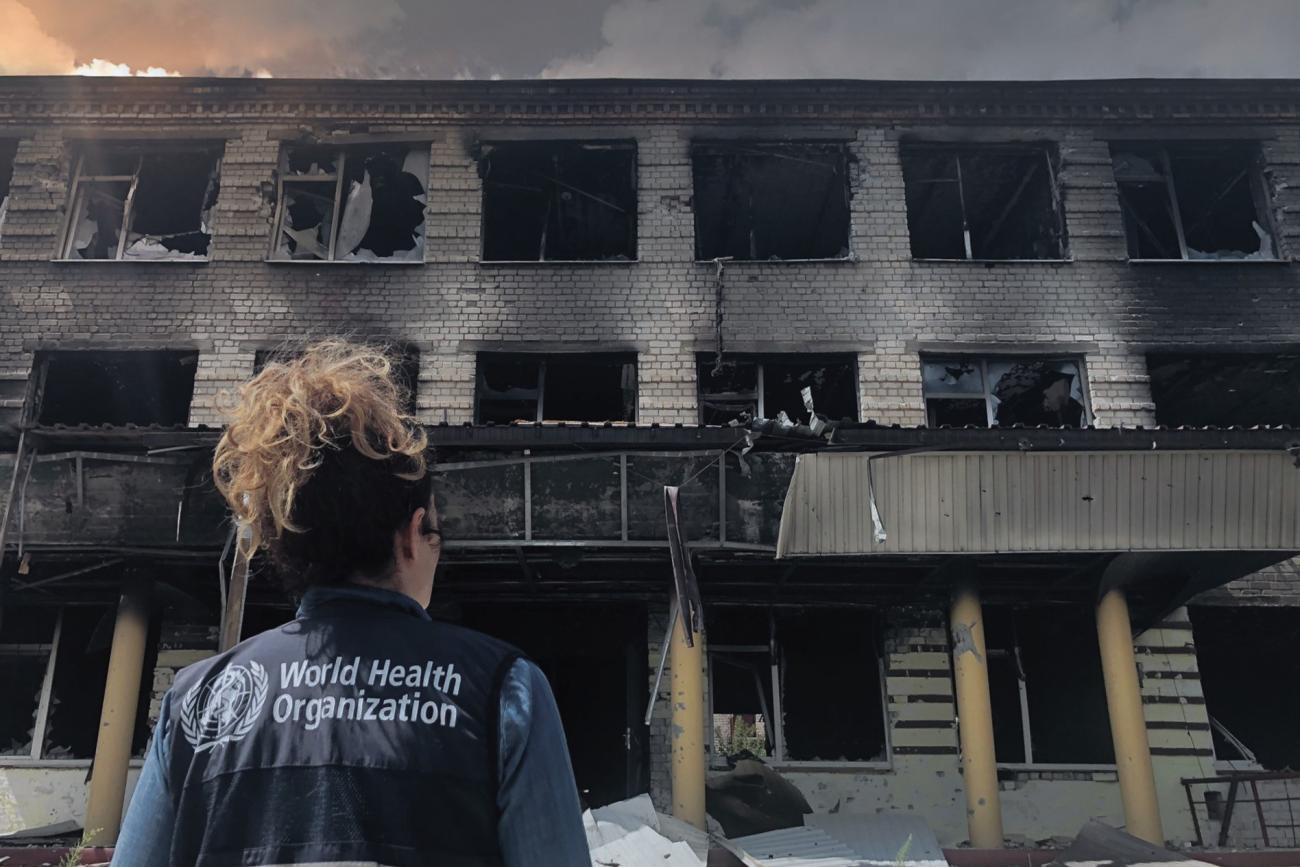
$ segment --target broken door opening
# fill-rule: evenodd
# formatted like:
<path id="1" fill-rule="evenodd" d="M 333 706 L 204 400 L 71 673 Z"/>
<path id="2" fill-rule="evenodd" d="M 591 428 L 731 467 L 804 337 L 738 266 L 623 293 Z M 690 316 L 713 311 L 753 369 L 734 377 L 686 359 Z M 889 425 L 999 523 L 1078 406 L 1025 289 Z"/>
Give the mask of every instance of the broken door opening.
<path id="1" fill-rule="evenodd" d="M 565 354 L 555 355 L 480 353 L 478 357 L 475 417 L 477 423 L 507 424 L 512 422 L 571 421 L 635 421 L 637 395 L 636 358 L 629 354 Z"/>
<path id="2" fill-rule="evenodd" d="M 1146 357 L 1157 425 L 1174 427 L 1286 425 L 1300 427 L 1300 355 L 1262 354 L 1211 354 L 1203 355 L 1153 354 Z"/>
<path id="3" fill-rule="evenodd" d="M 11 139 L 0 139 L 0 236 L 3 235 L 4 224 L 9 204 L 10 190 L 18 141 Z"/>
<path id="4" fill-rule="evenodd" d="M 853 355 L 819 356 L 805 355 L 725 356 L 719 366 L 716 354 L 702 353 L 697 356 L 697 380 L 702 425 L 725 425 L 746 415 L 750 418 L 779 418 L 783 415 L 793 423 L 810 423 L 812 412 L 833 420 L 856 420 L 858 415 L 857 360 Z M 804 399 L 804 389 L 810 389 L 811 412 Z"/>
<path id="5" fill-rule="evenodd" d="M 197 351 L 55 351 L 39 354 L 36 364 L 44 366 L 44 390 L 37 424 L 92 425 L 184 425 L 188 419 L 198 357 Z"/>
<path id="6" fill-rule="evenodd" d="M 64 259 L 121 260 L 202 260 L 207 257 L 212 236 L 211 215 L 219 193 L 220 145 L 192 146 L 129 145 L 107 148 L 91 147 L 79 156 L 72 186 L 70 218 L 61 254 Z"/>
<path id="7" fill-rule="evenodd" d="M 1276 260 L 1278 256 L 1259 150 L 1256 146 L 1196 144 L 1162 145 L 1137 145 L 1125 143 L 1112 145 L 1112 164 L 1124 217 L 1129 259 L 1246 260 Z"/>
<path id="8" fill-rule="evenodd" d="M 1064 215 L 1058 191 L 1055 149 L 1042 145 L 962 146 L 910 143 L 903 146 L 900 153 L 905 183 L 905 194 L 912 254 L 917 259 L 998 260 L 1053 260 L 1066 258 Z"/>
<path id="9" fill-rule="evenodd" d="M 697 261 L 714 259 L 759 260 L 841 259 L 849 257 L 850 210 L 849 153 L 844 143 L 796 143 L 722 142 L 696 145 L 692 153 Z"/>
<path id="10" fill-rule="evenodd" d="M 420 262 L 424 261 L 425 219 L 430 151 L 428 145 L 379 144 L 341 148 L 322 146 L 289 146 L 283 150 L 279 172 L 278 212 L 272 258 L 276 260 L 314 260 L 360 262 L 399 261 Z"/>
<path id="11" fill-rule="evenodd" d="M 545 142 L 497 142 L 485 145 L 477 167 L 483 182 L 482 255 L 483 261 L 628 261 L 636 258 L 637 201 L 636 194 L 636 151 L 634 142 Z"/>
<path id="12" fill-rule="evenodd" d="M 1021 425 L 1025 426 L 1084 427 L 1089 423 L 1080 361 L 1070 359 L 952 357 L 948 358 L 927 358 L 922 361 L 923 384 L 928 423 L 932 427 L 984 427 Z"/>

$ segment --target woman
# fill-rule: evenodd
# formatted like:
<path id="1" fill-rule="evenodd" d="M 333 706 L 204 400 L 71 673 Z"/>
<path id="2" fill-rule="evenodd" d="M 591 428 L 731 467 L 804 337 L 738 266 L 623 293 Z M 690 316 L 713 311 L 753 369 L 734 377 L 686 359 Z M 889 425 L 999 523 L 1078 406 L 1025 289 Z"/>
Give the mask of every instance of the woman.
<path id="1" fill-rule="evenodd" d="M 214 479 L 234 514 L 301 602 L 296 619 L 180 672 L 166 699 L 112 862 L 123 867 L 163 865 L 590 865 L 577 792 L 553 696 L 542 673 L 510 646 L 472 631 L 431 621 L 427 613 L 440 547 L 425 434 L 401 411 L 404 396 L 392 378 L 392 364 L 382 351 L 341 341 L 315 343 L 298 358 L 271 364 L 245 385 L 214 457 Z"/>

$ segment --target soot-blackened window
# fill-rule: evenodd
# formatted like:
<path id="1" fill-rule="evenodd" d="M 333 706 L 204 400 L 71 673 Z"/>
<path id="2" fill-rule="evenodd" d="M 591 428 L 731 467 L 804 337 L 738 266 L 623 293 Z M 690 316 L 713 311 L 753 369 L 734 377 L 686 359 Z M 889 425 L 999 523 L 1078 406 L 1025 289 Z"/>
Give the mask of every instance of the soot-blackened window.
<path id="1" fill-rule="evenodd" d="M 428 145 L 378 144 L 340 148 L 321 146 L 286 146 L 280 162 L 277 227 L 271 258 L 278 260 L 315 260 L 361 262 L 424 261 L 426 203 L 430 153 Z"/>
<path id="2" fill-rule="evenodd" d="M 221 148 L 217 146 L 189 146 L 125 145 L 116 147 L 88 148 L 79 156 L 73 181 L 70 216 L 61 254 L 64 259 L 151 261 L 202 260 L 207 257 L 212 236 L 209 222 L 218 197 Z"/>
<path id="3" fill-rule="evenodd" d="M 778 418 L 782 412 L 793 423 L 810 423 L 813 412 L 833 420 L 857 420 L 857 394 L 856 359 L 853 355 L 825 356 L 788 355 L 724 357 L 720 366 L 715 354 L 700 354 L 697 358 L 697 377 L 702 424 L 725 425 L 746 415 L 750 418 Z"/>
<path id="4" fill-rule="evenodd" d="M 1064 220 L 1056 179 L 1055 154 L 1048 146 L 966 146 L 907 144 L 901 152 L 911 249 L 915 259 L 1033 260 L 1064 259 L 1066 250 Z"/>
<path id="5" fill-rule="evenodd" d="M 629 142 L 510 142 L 485 145 L 477 166 L 483 183 L 483 260 L 488 261 L 626 261 L 636 258 L 637 203 L 635 143 Z"/>
<path id="6" fill-rule="evenodd" d="M 475 419 L 477 423 L 507 424 L 518 421 L 579 421 L 594 422 L 635 420 L 637 396 L 636 360 L 634 355 L 617 353 L 540 355 L 530 354 L 482 353 L 478 356 Z"/>
<path id="7" fill-rule="evenodd" d="M 39 424 L 178 425 L 187 423 L 199 353 L 192 351 L 165 351 L 54 351 L 38 355 L 38 365 L 44 365 L 44 384 L 38 417 Z"/>
<path id="8" fill-rule="evenodd" d="M 982 427 L 1022 425 L 1026 426 L 1083 427 L 1088 423 L 1081 363 L 1073 359 L 1005 358 L 959 357 L 924 359 L 922 369 L 928 424 L 933 427 Z"/>
<path id="9" fill-rule="evenodd" d="M 1213 427 L 1276 425 L 1300 426 L 1300 355 L 1264 354 L 1153 354 L 1146 357 L 1157 424 L 1165 426 Z"/>
<path id="10" fill-rule="evenodd" d="M 390 348 L 387 354 L 393 365 L 392 376 L 398 387 L 405 411 L 410 414 L 414 414 L 416 410 L 420 356 L 419 347 L 407 344 L 398 344 Z M 253 374 L 259 373 L 271 362 L 291 360 L 301 355 L 304 350 L 295 346 L 288 346 L 275 349 L 255 350 Z"/>
<path id="11" fill-rule="evenodd" d="M 3 234 L 4 224 L 9 203 L 9 198 L 17 147 L 17 141 L 12 139 L 0 139 L 0 235 Z"/>
<path id="12" fill-rule="evenodd" d="M 1244 260 L 1273 260 L 1279 257 L 1269 213 L 1269 198 L 1263 178 L 1261 154 L 1256 146 L 1195 144 L 1165 145 L 1112 144 L 1112 163 L 1124 218 L 1129 259 Z"/>
<path id="13" fill-rule="evenodd" d="M 840 143 L 735 143 L 698 144 L 693 150 L 694 201 L 697 261 L 719 258 L 757 260 L 837 259 L 849 257 L 850 206 L 849 157 L 847 146 Z"/>

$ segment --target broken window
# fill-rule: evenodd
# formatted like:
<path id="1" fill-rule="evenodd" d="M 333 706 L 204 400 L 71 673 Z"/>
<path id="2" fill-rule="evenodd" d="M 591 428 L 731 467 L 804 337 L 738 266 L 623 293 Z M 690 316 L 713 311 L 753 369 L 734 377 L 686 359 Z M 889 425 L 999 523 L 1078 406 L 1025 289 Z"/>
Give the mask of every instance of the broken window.
<path id="1" fill-rule="evenodd" d="M 44 365 L 44 386 L 38 418 L 38 424 L 145 425 L 182 425 L 187 423 L 198 357 L 197 351 L 55 351 L 38 355 L 38 364 Z"/>
<path id="2" fill-rule="evenodd" d="M 1211 354 L 1203 355 L 1153 354 L 1146 357 L 1157 424 L 1170 427 L 1241 426 L 1275 425 L 1300 426 L 1300 355 L 1260 354 Z"/>
<path id="3" fill-rule="evenodd" d="M 43 720 L 42 706 L 46 677 L 56 637 L 57 609 L 49 608 L 6 609 L 0 633 L 0 695 L 5 695 L 5 701 L 0 703 L 0 756 L 40 758 L 40 747 L 37 735 L 38 720 Z"/>
<path id="4" fill-rule="evenodd" d="M 70 220 L 61 257 L 68 259 L 148 261 L 153 260 L 202 260 L 207 257 L 211 240 L 210 217 L 219 192 L 220 147 L 214 146 L 131 146 L 91 148 L 79 156 L 73 184 Z"/>
<path id="5" fill-rule="evenodd" d="M 1081 606 L 1045 606 L 1011 609 L 990 606 L 985 609 L 984 624 L 996 752 L 998 764 L 1109 764 L 1115 762 L 1095 624 L 1091 609 Z"/>
<path id="6" fill-rule="evenodd" d="M 338 148 L 322 146 L 290 146 L 283 149 L 279 174 L 277 230 L 272 256 L 274 260 L 313 260 L 363 262 L 386 261 L 424 261 L 425 215 L 430 154 L 428 146 L 384 144 Z"/>
<path id="7" fill-rule="evenodd" d="M 579 260 L 627 261 L 636 258 L 636 150 L 633 142 L 592 143 L 580 142 L 510 142 L 485 145 L 477 167 L 483 182 L 483 260 L 488 261 L 536 261 Z"/>
<path id="8" fill-rule="evenodd" d="M 799 355 L 739 357 L 725 356 L 720 366 L 714 353 L 697 355 L 697 377 L 702 425 L 726 425 L 746 413 L 751 418 L 778 418 L 783 414 L 792 422 L 810 423 L 812 412 L 834 420 L 857 419 L 857 362 L 853 355 L 829 356 L 811 356 Z"/>
<path id="9" fill-rule="evenodd" d="M 636 356 L 625 354 L 562 354 L 554 355 L 482 353 L 478 356 L 475 419 L 478 424 L 497 423 L 555 421 L 635 421 L 637 400 Z"/>
<path id="10" fill-rule="evenodd" d="M 18 141 L 10 139 L 0 139 L 0 235 L 3 234 L 4 225 L 9 203 L 10 190 Z"/>
<path id="11" fill-rule="evenodd" d="M 1296 720 L 1300 718 L 1300 691 L 1293 688 L 1300 680 L 1300 607 L 1250 605 L 1246 606 L 1194 606 L 1188 609 L 1193 628 L 1197 662 L 1208 712 L 1213 721 L 1212 732 L 1216 757 L 1222 760 L 1238 757 L 1254 761 L 1267 770 L 1300 770 L 1300 738 L 1296 738 Z"/>
<path id="12" fill-rule="evenodd" d="M 784 260 L 848 258 L 849 252 L 850 205 L 849 154 L 843 143 L 796 143 L 718 142 L 693 147 L 694 203 L 697 259 Z"/>
<path id="13" fill-rule="evenodd" d="M 868 762 L 887 760 L 883 682 L 873 614 L 863 610 L 820 610 L 790 611 L 760 607 L 714 608 L 707 625 L 709 676 L 714 765 L 722 766 L 747 752 L 777 761 Z"/>
<path id="14" fill-rule="evenodd" d="M 394 365 L 393 377 L 397 384 L 404 402 L 404 409 L 409 414 L 415 414 L 418 389 L 418 377 L 420 358 L 419 347 L 407 344 L 399 344 L 392 349 L 389 356 Z M 300 356 L 304 350 L 297 348 L 278 348 L 280 349 L 255 350 L 253 375 L 261 372 L 267 364 L 276 361 L 286 361 Z"/>
<path id="15" fill-rule="evenodd" d="M 1246 259 L 1275 260 L 1278 256 L 1269 216 L 1269 206 L 1258 148 L 1235 145 L 1140 145 L 1112 144 L 1112 162 L 1123 214 L 1130 259 L 1242 260 Z"/>
<path id="16" fill-rule="evenodd" d="M 923 362 L 923 384 L 928 423 L 932 427 L 982 427 L 1022 425 L 1026 426 L 1085 427 L 1088 421 L 1080 361 L 1068 359 L 952 357 L 948 358 L 926 358 Z"/>
<path id="17" fill-rule="evenodd" d="M 1052 260 L 1066 257 L 1064 219 L 1056 181 L 1053 149 L 1043 145 L 1011 146 L 965 146 L 906 144 L 901 153 L 912 255 L 918 259 L 1013 260 Z"/>

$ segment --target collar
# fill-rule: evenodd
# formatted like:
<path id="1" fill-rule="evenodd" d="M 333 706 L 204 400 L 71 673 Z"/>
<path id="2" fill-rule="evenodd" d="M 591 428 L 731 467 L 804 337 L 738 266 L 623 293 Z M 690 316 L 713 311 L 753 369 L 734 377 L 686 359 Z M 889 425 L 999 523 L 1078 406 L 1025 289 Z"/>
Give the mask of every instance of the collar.
<path id="1" fill-rule="evenodd" d="M 429 614 L 410 596 L 388 589 L 351 583 L 343 585 L 314 586 L 308 589 L 301 600 L 296 617 L 301 618 L 317 615 L 324 606 L 338 604 L 367 604 L 396 609 L 404 613 L 427 621 L 431 620 Z"/>

